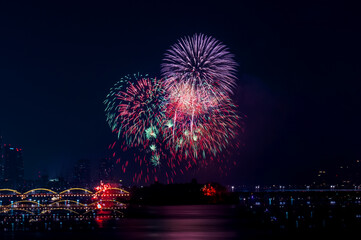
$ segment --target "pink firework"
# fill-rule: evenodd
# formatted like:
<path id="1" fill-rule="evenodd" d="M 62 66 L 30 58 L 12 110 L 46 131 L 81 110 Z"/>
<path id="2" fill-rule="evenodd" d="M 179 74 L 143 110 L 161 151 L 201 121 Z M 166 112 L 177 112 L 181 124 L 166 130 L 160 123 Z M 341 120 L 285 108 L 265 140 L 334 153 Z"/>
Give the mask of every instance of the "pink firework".
<path id="1" fill-rule="evenodd" d="M 186 102 L 187 97 L 182 98 L 182 101 L 168 104 L 167 113 L 168 122 L 164 123 L 163 131 L 165 136 L 165 140 L 169 145 L 174 157 L 181 161 L 181 159 L 187 159 L 192 161 L 195 165 L 200 161 L 197 159 L 205 159 L 211 156 L 215 157 L 219 155 L 234 143 L 240 130 L 242 129 L 242 120 L 237 111 L 237 108 L 227 96 L 223 95 L 222 98 L 213 99 L 211 104 L 202 104 L 202 101 L 197 101 L 192 105 Z M 184 94 L 191 94 L 191 91 Z"/>

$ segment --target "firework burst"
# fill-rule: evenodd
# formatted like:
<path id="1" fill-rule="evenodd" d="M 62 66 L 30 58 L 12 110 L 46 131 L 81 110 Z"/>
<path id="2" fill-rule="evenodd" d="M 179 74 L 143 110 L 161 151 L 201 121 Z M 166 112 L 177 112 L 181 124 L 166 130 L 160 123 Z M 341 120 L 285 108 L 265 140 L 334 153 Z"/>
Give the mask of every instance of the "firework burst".
<path id="1" fill-rule="evenodd" d="M 117 134 L 119 139 L 121 136 L 129 147 L 136 147 L 140 145 L 145 145 L 153 139 L 157 137 L 161 122 L 164 116 L 164 100 L 165 92 L 160 82 L 156 79 L 148 78 L 138 74 L 125 76 L 112 87 L 104 102 L 106 106 L 105 112 L 106 112 L 107 121 L 113 132 Z"/>
<path id="2" fill-rule="evenodd" d="M 237 63 L 234 61 L 233 56 L 228 50 L 228 48 L 219 41 L 212 37 L 201 34 L 194 34 L 192 37 L 188 36 L 181 39 L 169 49 L 165 55 L 161 69 L 162 76 L 167 79 L 166 84 L 169 88 L 180 82 L 186 83 L 198 89 L 203 89 L 207 91 L 210 89 L 216 89 L 213 93 L 217 93 L 221 92 L 226 93 L 231 93 L 236 84 L 236 71 Z"/>
<path id="3" fill-rule="evenodd" d="M 168 118 L 170 123 L 163 128 L 164 138 L 170 146 L 174 157 L 187 159 L 191 159 L 194 164 L 198 163 L 198 158 L 205 159 L 210 156 L 215 157 L 227 149 L 232 142 L 236 139 L 239 132 L 242 128 L 242 119 L 237 112 L 237 108 L 229 98 L 224 95 L 222 100 L 218 98 L 217 106 L 215 108 L 213 105 L 203 112 L 199 111 L 193 117 L 190 113 L 185 113 L 180 110 L 176 111 L 167 110 Z"/>
<path id="4" fill-rule="evenodd" d="M 227 47 L 214 38 L 201 34 L 195 34 L 181 39 L 169 49 L 165 55 L 161 69 L 163 79 L 159 80 L 137 74 L 125 76 L 112 87 L 104 102 L 107 121 L 112 130 L 117 136 L 122 150 L 127 152 L 127 160 L 121 161 L 119 156 L 117 162 L 122 164 L 122 170 L 125 174 L 126 169 L 130 168 L 134 170 L 133 181 L 138 182 L 142 181 L 146 183 L 161 178 L 165 179 L 168 183 L 173 181 L 173 177 L 195 166 L 206 166 L 212 162 L 219 163 L 221 172 L 229 166 L 222 158 L 229 151 L 230 147 L 237 145 L 239 133 L 243 131 L 243 121 L 230 97 L 236 84 L 236 69 L 237 65 Z M 110 148 L 115 150 L 115 143 Z"/>
<path id="5" fill-rule="evenodd" d="M 133 182 L 149 182 L 158 179 L 161 170 L 167 182 L 172 182 L 173 171 L 166 162 L 162 163 L 165 159 L 161 144 L 163 135 L 162 130 L 162 124 L 164 123 L 166 106 L 165 102 L 167 93 L 165 91 L 161 80 L 154 79 L 138 74 L 133 75 L 128 75 L 124 77 L 114 85 L 111 89 L 104 102 L 107 121 L 112 130 L 118 136 L 118 140 L 108 147 L 113 151 L 113 158 L 119 163 L 124 174 L 128 168 L 133 170 Z M 127 152 L 126 157 L 119 156 L 118 151 L 119 147 L 123 151 Z"/>

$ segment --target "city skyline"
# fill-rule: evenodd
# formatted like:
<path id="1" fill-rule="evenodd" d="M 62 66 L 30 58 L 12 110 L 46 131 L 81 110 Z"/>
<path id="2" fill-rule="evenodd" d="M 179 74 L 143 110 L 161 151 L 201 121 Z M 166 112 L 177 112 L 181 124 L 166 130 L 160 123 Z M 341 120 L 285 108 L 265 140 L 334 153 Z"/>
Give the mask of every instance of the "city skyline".
<path id="1" fill-rule="evenodd" d="M 0 143 L 0 185 L 3 187 L 9 187 L 15 189 L 24 189 L 42 187 L 61 189 L 70 188 L 70 186 L 75 186 L 84 187 L 90 189 L 102 182 L 116 184 L 122 184 L 124 176 L 118 173 L 121 172 L 120 165 L 115 163 L 112 158 L 103 158 L 90 160 L 82 158 L 77 160 L 74 164 L 60 174 L 51 176 L 48 172 L 43 172 L 39 171 L 35 177 L 31 178 L 25 178 L 24 163 L 22 156 L 22 149 L 16 147 L 10 144 Z M 301 188 L 310 188 L 314 190 L 334 188 L 341 189 L 359 189 L 361 186 L 361 160 L 357 159 L 339 160 L 335 165 L 326 165 L 322 166 L 318 169 L 312 169 L 312 175 L 308 177 L 305 181 L 295 184 L 291 182 L 273 182 L 266 184 L 261 182 L 247 183 L 239 183 L 235 182 L 227 184 L 228 191 L 251 190 L 255 187 L 266 189 L 276 189 L 281 188 L 290 190 Z M 141 182 L 132 182 L 127 180 L 124 182 L 128 187 L 135 186 L 148 185 L 147 183 Z M 213 181 L 200 178 L 201 182 L 207 183 Z M 196 176 L 190 181 L 197 181 Z M 161 185 L 167 182 L 160 181 Z M 158 181 L 148 183 L 153 184 Z"/>

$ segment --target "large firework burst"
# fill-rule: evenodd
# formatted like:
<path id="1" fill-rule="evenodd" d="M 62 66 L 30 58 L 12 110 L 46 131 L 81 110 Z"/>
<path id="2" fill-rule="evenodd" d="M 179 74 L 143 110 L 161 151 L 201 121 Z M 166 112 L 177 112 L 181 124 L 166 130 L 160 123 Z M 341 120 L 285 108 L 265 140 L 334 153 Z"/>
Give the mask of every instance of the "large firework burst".
<path id="1" fill-rule="evenodd" d="M 210 89 L 215 89 L 214 93 L 222 92 L 227 93 L 232 93 L 232 89 L 235 87 L 236 75 L 236 69 L 237 63 L 234 61 L 233 56 L 228 50 L 228 48 L 219 41 L 212 37 L 201 34 L 194 34 L 192 37 L 188 36 L 181 39 L 168 50 L 163 60 L 164 62 L 161 66 L 161 70 L 162 76 L 166 78 L 166 84 L 171 87 L 180 82 L 188 83 L 197 89 L 201 89 L 206 88 L 207 92 Z"/>
<path id="2" fill-rule="evenodd" d="M 113 157 L 121 166 L 124 174 L 128 168 L 133 169 L 133 180 L 137 182 L 143 181 L 148 182 L 158 178 L 158 170 L 162 167 L 163 173 L 167 176 L 166 180 L 171 182 L 170 176 L 172 175 L 166 163 L 161 164 L 162 149 L 160 145 L 162 135 L 162 126 L 165 116 L 165 98 L 166 94 L 161 80 L 138 74 L 124 76 L 112 87 L 104 102 L 107 121 L 112 130 L 117 136 L 119 140 L 108 147 L 114 152 Z M 119 156 L 118 151 L 119 148 L 128 153 L 124 157 Z"/>
<path id="3" fill-rule="evenodd" d="M 122 172 L 129 168 L 134 170 L 133 180 L 137 182 L 143 181 L 147 182 L 161 178 L 169 182 L 173 182 L 173 177 L 195 166 L 208 166 L 211 162 L 219 163 L 219 169 L 228 169 L 222 165 L 228 165 L 222 157 L 233 146 L 238 144 L 238 135 L 243 129 L 243 122 L 230 96 L 236 84 L 236 62 L 226 46 L 214 38 L 201 34 L 195 34 L 181 39 L 168 50 L 163 61 L 161 72 L 164 79 L 158 80 L 137 74 L 125 76 L 119 81 L 111 89 L 105 100 L 107 121 L 112 130 L 118 137 L 121 149 L 128 152 L 125 159 L 119 156 L 117 162 L 122 162 Z M 111 149 L 115 150 L 115 144 L 111 144 Z"/>
<path id="4" fill-rule="evenodd" d="M 236 138 L 240 130 L 242 130 L 242 119 L 237 112 L 237 108 L 229 98 L 225 95 L 223 95 L 222 99 L 218 98 L 216 106 L 209 107 L 207 111 L 197 110 L 195 115 L 181 109 L 176 111 L 171 109 L 177 108 L 179 109 L 179 103 L 175 103 L 176 108 L 172 104 L 168 104 L 167 115 L 168 121 L 163 129 L 165 140 L 169 145 L 174 157 L 187 159 L 191 159 L 196 164 L 199 157 L 205 159 L 210 156 L 216 157 L 218 155 L 228 147 Z"/>
<path id="5" fill-rule="evenodd" d="M 148 78 L 138 74 L 124 76 L 120 81 L 118 81 L 111 89 L 104 102 L 106 106 L 105 112 L 106 112 L 107 121 L 113 132 L 117 134 L 119 139 L 121 136 L 128 146 L 133 147 L 144 145 L 152 139 L 156 138 L 164 115 L 164 100 L 165 92 L 163 87 L 157 79 Z"/>

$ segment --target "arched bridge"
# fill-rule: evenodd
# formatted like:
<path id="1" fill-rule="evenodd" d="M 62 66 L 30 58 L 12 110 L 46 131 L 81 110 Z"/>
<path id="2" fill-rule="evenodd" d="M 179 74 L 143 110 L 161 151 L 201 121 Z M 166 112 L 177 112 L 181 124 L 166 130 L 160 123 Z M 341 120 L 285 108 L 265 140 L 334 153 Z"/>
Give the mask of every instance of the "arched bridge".
<path id="1" fill-rule="evenodd" d="M 35 188 L 22 193 L 16 190 L 12 189 L 0 189 L 0 198 L 7 197 L 21 196 L 26 197 L 32 195 L 37 195 L 46 197 L 47 196 L 52 195 L 61 197 L 62 196 L 84 196 L 93 195 L 107 195 L 117 197 L 125 197 L 129 196 L 129 192 L 123 189 L 119 188 L 108 188 L 104 190 L 95 191 L 95 192 L 89 190 L 84 188 L 70 188 L 62 191 L 58 193 L 55 191 L 51 189 L 45 188 Z M 114 191 L 118 191 L 115 194 Z M 44 194 L 44 193 L 44 192 L 48 194 Z"/>
<path id="2" fill-rule="evenodd" d="M 88 189 L 74 187 L 59 192 L 46 188 L 37 188 L 26 191 L 22 193 L 20 191 L 12 189 L 0 189 L 0 214 L 9 214 L 14 215 L 18 214 L 35 215 L 58 214 L 68 215 L 71 214 L 78 214 L 82 215 L 87 214 L 102 214 L 106 212 L 120 215 L 118 214 L 128 206 L 124 203 L 129 197 L 129 192 L 121 188 L 109 188 L 96 191 L 92 191 Z"/>

